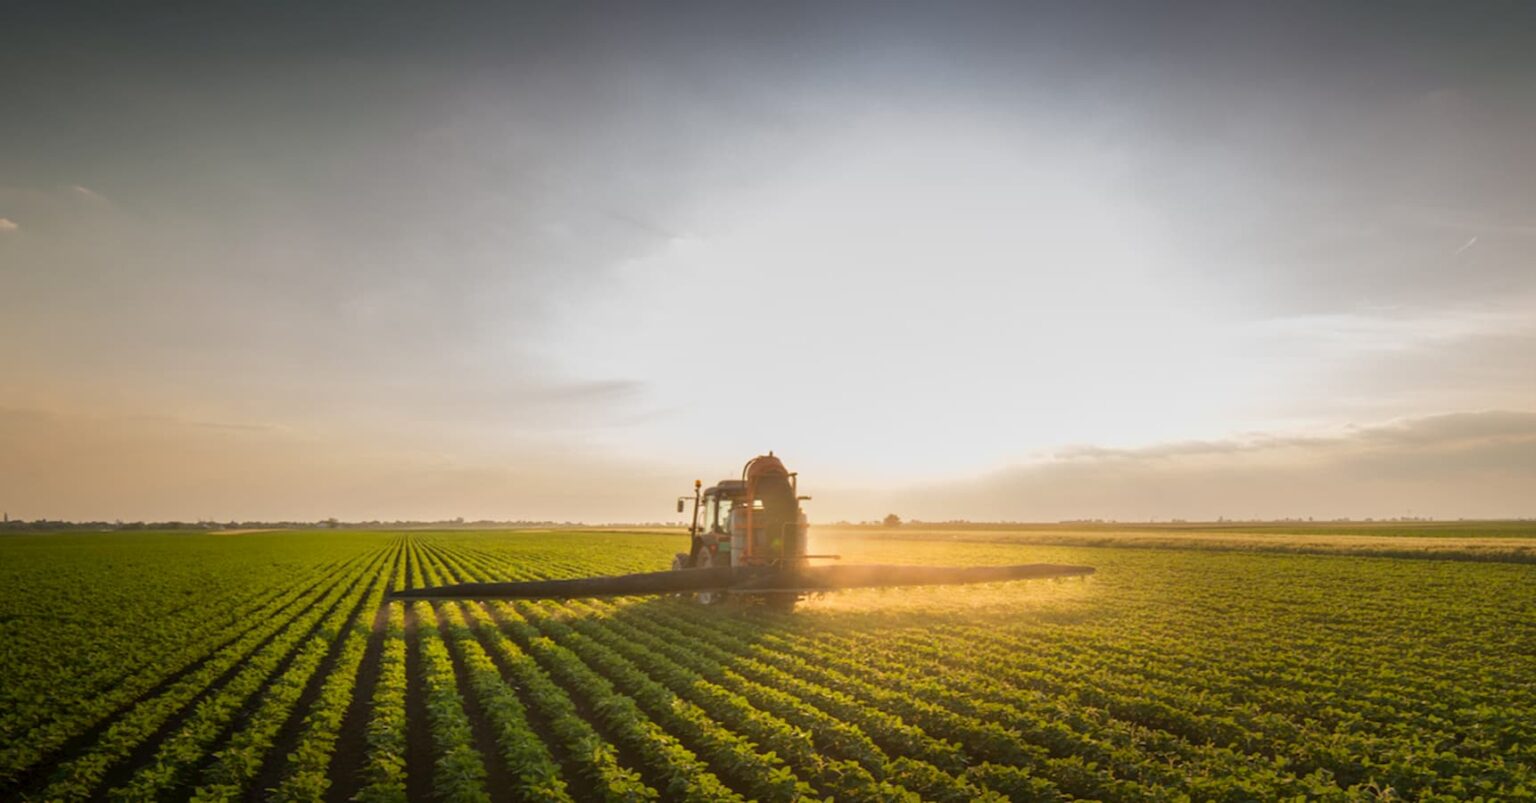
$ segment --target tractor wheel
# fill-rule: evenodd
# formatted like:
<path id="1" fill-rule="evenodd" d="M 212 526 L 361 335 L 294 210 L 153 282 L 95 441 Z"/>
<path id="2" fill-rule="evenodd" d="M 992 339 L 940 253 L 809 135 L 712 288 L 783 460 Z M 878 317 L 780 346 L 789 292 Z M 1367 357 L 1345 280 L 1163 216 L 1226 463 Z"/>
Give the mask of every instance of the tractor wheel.
<path id="1" fill-rule="evenodd" d="M 671 565 L 671 569 L 675 571 L 683 570 L 687 568 L 686 563 L 689 556 L 685 553 L 675 553 L 674 559 Z M 671 595 L 677 597 L 687 597 L 687 593 L 680 592 Z"/>
<path id="2" fill-rule="evenodd" d="M 702 605 L 715 605 L 723 602 L 726 596 L 724 592 L 716 591 L 705 591 L 696 593 L 695 598 Z M 697 568 L 713 568 L 715 554 L 708 550 L 701 550 L 697 559 Z"/>

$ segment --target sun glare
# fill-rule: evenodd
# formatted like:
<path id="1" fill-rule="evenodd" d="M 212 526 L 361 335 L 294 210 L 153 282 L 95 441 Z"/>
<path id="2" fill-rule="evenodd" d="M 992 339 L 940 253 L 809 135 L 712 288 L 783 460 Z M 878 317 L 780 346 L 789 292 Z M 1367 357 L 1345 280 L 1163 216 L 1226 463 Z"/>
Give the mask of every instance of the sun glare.
<path id="1" fill-rule="evenodd" d="M 605 434 L 623 448 L 677 447 L 702 428 L 729 455 L 747 444 L 728 442 L 740 436 L 794 450 L 815 465 L 866 476 L 942 476 L 1021 458 L 1033 450 L 1093 439 L 1132 444 L 1210 433 L 1262 382 L 1227 350 L 1226 320 L 1202 307 L 1204 299 L 1159 280 L 1167 258 L 1153 218 L 1126 198 L 1121 176 L 1088 146 L 1045 137 L 1027 149 L 972 129 L 942 134 L 954 147 L 938 156 L 895 134 L 828 150 L 764 191 L 717 199 L 706 218 L 713 228 L 675 239 L 625 267 L 614 284 L 583 297 L 581 327 L 559 347 L 563 359 L 644 381 L 662 418 L 644 433 L 617 431 Z M 734 424 L 752 421 L 749 435 Z"/>

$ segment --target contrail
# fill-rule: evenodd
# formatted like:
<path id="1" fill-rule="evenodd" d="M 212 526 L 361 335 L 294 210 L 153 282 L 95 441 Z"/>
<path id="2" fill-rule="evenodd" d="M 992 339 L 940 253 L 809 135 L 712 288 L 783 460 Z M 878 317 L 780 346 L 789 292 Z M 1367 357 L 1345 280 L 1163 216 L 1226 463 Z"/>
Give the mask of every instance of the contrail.
<path id="1" fill-rule="evenodd" d="M 1471 247 L 1477 242 L 1478 238 L 1477 236 L 1472 236 L 1469 240 L 1454 252 L 1452 256 L 1459 255 Z"/>

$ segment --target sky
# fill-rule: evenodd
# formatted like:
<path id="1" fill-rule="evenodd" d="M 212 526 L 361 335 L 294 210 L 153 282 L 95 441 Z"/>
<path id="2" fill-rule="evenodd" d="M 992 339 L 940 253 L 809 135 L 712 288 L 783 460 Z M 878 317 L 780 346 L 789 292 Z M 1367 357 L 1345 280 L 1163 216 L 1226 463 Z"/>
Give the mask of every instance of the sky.
<path id="1" fill-rule="evenodd" d="M 1536 7 L 1514 3 L 398 3 L 29 4 L 7 10 L 0 45 L 0 503 L 12 517 L 90 519 L 437 519 L 665 520 L 694 480 L 733 477 L 748 457 L 772 449 L 800 473 L 813 520 L 1151 518 L 1157 517 L 1536 516 Z"/>

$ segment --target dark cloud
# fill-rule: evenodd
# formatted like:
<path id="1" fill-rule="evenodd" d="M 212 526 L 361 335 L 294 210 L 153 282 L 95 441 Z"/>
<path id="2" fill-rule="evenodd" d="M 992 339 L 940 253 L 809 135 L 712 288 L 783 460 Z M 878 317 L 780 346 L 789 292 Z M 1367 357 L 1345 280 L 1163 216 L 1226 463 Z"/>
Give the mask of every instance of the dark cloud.
<path id="1" fill-rule="evenodd" d="M 1118 156 L 1189 258 L 1170 281 L 1231 281 L 1244 302 L 1286 310 L 1340 309 L 1359 304 L 1486 296 L 1532 285 L 1523 261 L 1536 200 L 1533 84 L 1536 11 L 1516 5 L 1481 14 L 1443 4 L 1298 3 L 1267 7 L 1206 3 L 1016 4 L 670 4 L 666 5 L 470 3 L 447 9 L 399 2 L 196 8 L 31 5 L 9 18 L 0 62 L 11 113 L 0 127 L 0 176 L 30 186 L 88 184 L 182 231 L 196 227 L 203 242 L 152 250 L 151 282 L 197 271 L 215 254 L 235 288 L 317 324 L 330 306 L 395 285 L 434 309 L 493 294 L 520 318 L 540 316 L 546 301 L 683 232 L 720 190 L 750 184 L 868 116 L 984 119 L 1001 130 L 1062 130 Z M 270 294 L 320 271 L 326 275 L 304 294 Z M 1472 235 L 1480 244 L 1453 268 L 1449 258 Z M 439 255 L 437 283 L 411 278 Z M 546 236 L 551 225 L 577 234 L 556 244 Z M 1437 230 L 1446 219 L 1468 230 L 1464 237 Z"/>

